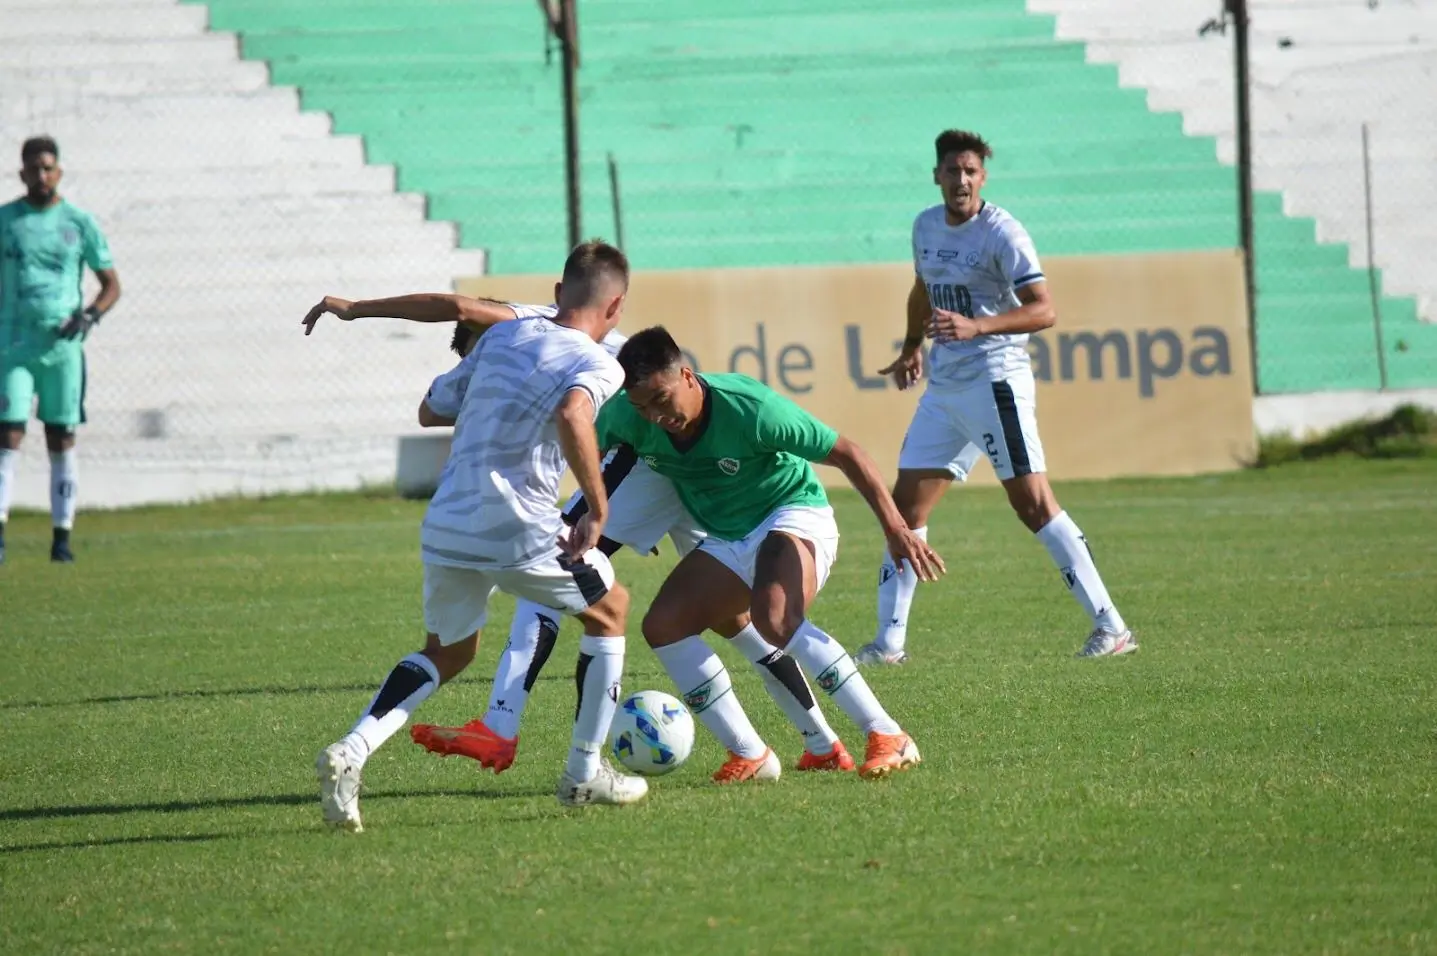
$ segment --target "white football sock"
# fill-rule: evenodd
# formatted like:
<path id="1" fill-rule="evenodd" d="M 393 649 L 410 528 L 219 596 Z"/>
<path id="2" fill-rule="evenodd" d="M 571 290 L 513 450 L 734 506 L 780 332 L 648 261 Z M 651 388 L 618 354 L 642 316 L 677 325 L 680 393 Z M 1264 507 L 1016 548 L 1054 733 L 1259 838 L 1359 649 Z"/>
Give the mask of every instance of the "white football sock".
<path id="1" fill-rule="evenodd" d="M 772 699 L 802 734 L 805 750 L 816 755 L 829 755 L 838 739 L 822 712 L 796 660 L 765 641 L 751 623 L 731 639 L 731 644 L 751 662 Z"/>
<path id="2" fill-rule="evenodd" d="M 878 623 L 875 642 L 882 650 L 889 652 L 902 651 L 906 641 L 906 630 L 912 603 L 918 582 L 917 576 L 909 562 L 904 562 L 903 573 L 899 573 L 892 556 L 885 551 L 880 570 L 878 593 Z M 928 531 L 926 527 L 914 529 L 914 534 L 922 541 L 927 541 Z"/>
<path id="3" fill-rule="evenodd" d="M 1060 570 L 1065 584 L 1078 602 L 1089 615 L 1095 627 L 1102 627 L 1120 633 L 1126 629 L 1124 621 L 1112 602 L 1096 566 L 1086 539 L 1074 521 L 1065 512 L 1061 512 L 1036 533 Z"/>
<path id="4" fill-rule="evenodd" d="M 76 485 L 77 473 L 75 448 L 63 451 L 50 453 L 51 471 L 51 507 L 53 527 L 68 530 L 73 528 L 76 509 Z"/>
<path id="5" fill-rule="evenodd" d="M 732 689 L 730 676 L 716 653 L 698 636 L 690 636 L 676 643 L 653 649 L 673 681 L 681 691 L 681 697 L 706 728 L 732 753 L 747 759 L 756 759 L 764 755 L 768 748 L 752 725 Z"/>
<path id="6" fill-rule="evenodd" d="M 421 653 L 415 653 L 404 658 L 397 664 L 372 700 L 365 713 L 341 742 L 346 744 L 361 763 L 383 743 L 403 726 L 412 714 L 440 685 L 440 675 L 433 662 Z"/>
<path id="7" fill-rule="evenodd" d="M 15 475 L 19 457 L 19 451 L 4 448 L 0 448 L 0 524 L 7 522 L 13 497 L 15 482 Z"/>
<path id="8" fill-rule="evenodd" d="M 846 650 L 835 640 L 806 619 L 786 648 L 810 674 L 815 675 L 815 681 L 864 733 L 896 734 L 902 731 L 880 704 Z"/>
<path id="9" fill-rule="evenodd" d="M 581 640 L 575 677 L 578 701 L 566 771 L 571 779 L 581 782 L 592 779 L 598 772 L 601 753 L 607 740 L 620 695 L 625 649 L 624 637 L 599 637 L 586 635 Z"/>
<path id="10" fill-rule="evenodd" d="M 559 633 L 558 612 L 521 599 L 517 603 L 507 645 L 500 655 L 484 720 L 486 726 L 501 737 L 516 738 L 529 695 L 539 674 L 552 652 Z"/>

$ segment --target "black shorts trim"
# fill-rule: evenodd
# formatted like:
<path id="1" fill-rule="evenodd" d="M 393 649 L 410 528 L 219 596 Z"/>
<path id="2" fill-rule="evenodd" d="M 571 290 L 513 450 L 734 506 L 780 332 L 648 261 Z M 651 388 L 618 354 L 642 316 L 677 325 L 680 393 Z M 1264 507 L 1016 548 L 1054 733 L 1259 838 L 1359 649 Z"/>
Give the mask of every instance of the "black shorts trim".
<path id="1" fill-rule="evenodd" d="M 604 466 L 602 476 L 607 496 L 612 496 L 637 463 L 638 457 L 633 448 L 625 444 L 621 444 L 615 447 L 612 455 Z M 564 512 L 562 516 L 565 523 L 572 526 L 583 516 L 589 512 L 589 502 L 581 495 L 568 511 Z"/>
<path id="2" fill-rule="evenodd" d="M 1022 477 L 1033 473 L 1022 431 L 1014 394 L 1010 384 L 1006 380 L 992 383 L 992 389 L 1005 444 L 1014 477 Z"/>
<path id="3" fill-rule="evenodd" d="M 602 600 L 608 592 L 608 587 L 598 569 L 582 561 L 572 562 L 561 558 L 560 566 L 571 574 L 587 605 L 592 606 Z"/>

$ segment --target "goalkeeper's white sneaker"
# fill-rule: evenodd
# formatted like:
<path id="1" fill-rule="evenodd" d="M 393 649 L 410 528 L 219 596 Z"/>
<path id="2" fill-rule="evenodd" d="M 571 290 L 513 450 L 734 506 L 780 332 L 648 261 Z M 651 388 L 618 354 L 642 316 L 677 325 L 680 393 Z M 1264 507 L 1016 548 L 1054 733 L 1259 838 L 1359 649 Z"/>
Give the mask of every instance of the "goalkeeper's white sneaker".
<path id="1" fill-rule="evenodd" d="M 854 663 L 860 667 L 885 666 L 899 666 L 907 663 L 909 659 L 908 655 L 903 650 L 889 651 L 882 648 L 875 641 L 862 646 L 853 656 Z"/>
<path id="2" fill-rule="evenodd" d="M 647 781 L 642 777 L 619 774 L 606 760 L 601 760 L 596 776 L 586 781 L 576 781 L 566 770 L 561 777 L 556 788 L 556 796 L 561 804 L 572 807 L 597 804 L 624 805 L 635 803 L 643 799 L 648 791 Z"/>
<path id="3" fill-rule="evenodd" d="M 321 751 L 316 760 L 316 772 L 320 787 L 321 805 L 325 822 L 335 828 L 357 833 L 363 830 L 358 801 L 360 782 L 361 763 L 343 742 L 335 742 Z"/>
<path id="4" fill-rule="evenodd" d="M 1115 631 L 1100 626 L 1092 632 L 1084 646 L 1075 656 L 1079 658 L 1094 658 L 1124 655 L 1138 650 L 1138 645 L 1130 630 Z"/>

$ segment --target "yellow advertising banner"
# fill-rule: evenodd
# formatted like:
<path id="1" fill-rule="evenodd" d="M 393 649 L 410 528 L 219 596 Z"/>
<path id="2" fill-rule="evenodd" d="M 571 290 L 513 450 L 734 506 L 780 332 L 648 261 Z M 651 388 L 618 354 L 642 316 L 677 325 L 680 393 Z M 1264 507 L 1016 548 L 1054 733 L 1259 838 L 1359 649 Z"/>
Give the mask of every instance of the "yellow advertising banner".
<path id="1" fill-rule="evenodd" d="M 1237 468 L 1254 453 L 1251 376 L 1240 256 L 1234 250 L 1191 253 L 1050 258 L 1043 261 L 1058 315 L 1057 326 L 1033 337 L 1029 345 L 1038 385 L 1038 416 L 1049 470 L 1055 479 L 1205 473 Z M 634 273 L 622 332 L 659 324 L 669 329 L 700 371 L 739 371 L 766 382 L 865 447 L 886 474 L 894 474 L 900 445 L 921 388 L 901 392 L 876 372 L 892 359 L 904 334 L 905 304 L 913 279 L 911 267 L 902 264 Z M 554 276 L 495 276 L 460 281 L 460 292 L 514 301 L 551 302 Z M 986 463 L 974 475 L 975 482 L 995 480 Z M 843 484 L 839 472 L 821 469 L 825 482 Z"/>

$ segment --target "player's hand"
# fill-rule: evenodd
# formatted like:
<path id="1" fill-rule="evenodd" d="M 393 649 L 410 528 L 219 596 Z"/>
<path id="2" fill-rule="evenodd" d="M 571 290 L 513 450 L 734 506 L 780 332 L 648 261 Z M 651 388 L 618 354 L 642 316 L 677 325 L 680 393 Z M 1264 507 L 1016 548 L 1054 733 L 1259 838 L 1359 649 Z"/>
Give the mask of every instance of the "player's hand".
<path id="1" fill-rule="evenodd" d="M 332 296 L 326 296 L 309 311 L 302 321 L 306 336 L 311 335 L 319 319 L 326 314 L 331 314 L 343 321 L 353 321 L 355 317 L 351 311 L 354 301 Z"/>
<path id="2" fill-rule="evenodd" d="M 58 329 L 57 334 L 59 338 L 69 340 L 78 339 L 83 342 L 92 330 L 99 324 L 101 314 L 92 307 L 83 309 L 77 309 L 67 321 Z"/>
<path id="3" fill-rule="evenodd" d="M 974 320 L 959 313 L 939 309 L 935 309 L 927 325 L 927 335 L 936 342 L 963 342 L 972 340 L 980 334 L 978 323 Z"/>
<path id="4" fill-rule="evenodd" d="M 887 534 L 889 551 L 900 574 L 904 572 L 904 561 L 908 562 L 920 581 L 935 581 L 946 572 L 946 568 L 939 554 L 912 531 L 905 527 Z"/>
<path id="5" fill-rule="evenodd" d="M 595 519 L 591 511 L 580 517 L 568 530 L 567 535 L 561 535 L 558 541 L 559 548 L 569 559 L 578 560 L 589 551 L 598 546 L 602 533 L 604 522 Z"/>
<path id="6" fill-rule="evenodd" d="M 905 390 L 915 384 L 921 379 L 923 372 L 923 359 L 921 349 L 916 349 L 910 352 L 905 351 L 893 362 L 877 373 L 886 377 L 891 375 L 898 389 Z"/>

